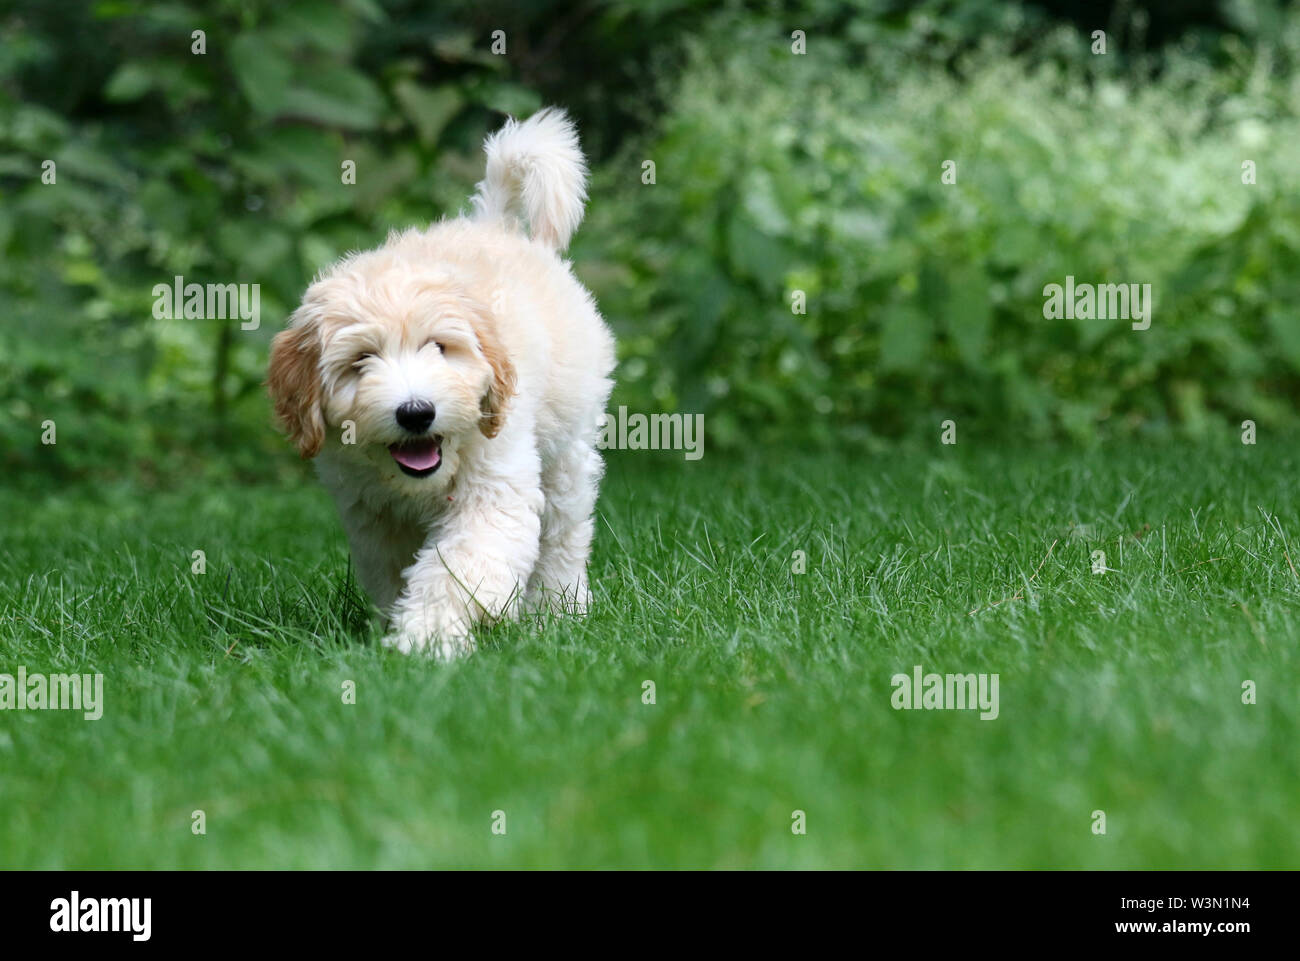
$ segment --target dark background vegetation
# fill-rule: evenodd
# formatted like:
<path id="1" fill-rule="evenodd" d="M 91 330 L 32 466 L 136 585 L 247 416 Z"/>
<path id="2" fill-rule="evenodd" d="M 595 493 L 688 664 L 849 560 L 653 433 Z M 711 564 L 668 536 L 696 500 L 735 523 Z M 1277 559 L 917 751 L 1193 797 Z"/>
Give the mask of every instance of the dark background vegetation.
<path id="1" fill-rule="evenodd" d="M 593 164 L 592 204 L 571 255 L 621 339 L 616 403 L 639 410 L 703 412 L 713 455 L 762 444 L 878 446 L 937 434 L 940 420 L 955 418 L 965 435 L 1093 443 L 1118 435 L 1206 437 L 1254 419 L 1264 431 L 1296 428 L 1300 370 L 1300 15 L 1278 2 L 1038 3 L 944 0 L 916 3 L 480 2 L 215 0 L 208 3 L 45 0 L 0 12 L 0 467 L 11 484 L 122 479 L 155 486 L 201 470 L 248 479 L 302 470 L 272 429 L 262 386 L 268 344 L 315 271 L 346 250 L 375 245 L 389 229 L 458 213 L 481 171 L 481 139 L 504 119 L 555 102 L 574 113 Z M 1125 321 L 1044 321 L 1042 287 L 1071 275 L 1088 282 L 1152 283 L 1157 301 L 1151 330 L 1135 333 Z M 188 282 L 261 284 L 262 329 L 244 333 L 236 321 L 155 320 L 151 289 L 180 273 Z M 807 56 L 791 56 L 791 30 L 807 32 Z M 1089 33 L 1106 29 L 1108 54 L 1094 57 Z M 42 421 L 57 422 L 58 445 L 40 445 Z M 507 32 L 507 56 L 489 53 L 494 29 Z M 206 31 L 207 55 L 190 54 L 192 30 Z M 941 163 L 957 161 L 957 185 L 940 184 Z M 339 182 L 344 159 L 357 162 L 357 185 Z M 1242 161 L 1258 164 L 1258 184 L 1241 184 Z M 44 160 L 57 162 L 57 185 L 40 183 Z M 792 291 L 807 292 L 807 314 L 791 313 Z M 655 161 L 657 184 L 641 184 L 642 161 Z"/>

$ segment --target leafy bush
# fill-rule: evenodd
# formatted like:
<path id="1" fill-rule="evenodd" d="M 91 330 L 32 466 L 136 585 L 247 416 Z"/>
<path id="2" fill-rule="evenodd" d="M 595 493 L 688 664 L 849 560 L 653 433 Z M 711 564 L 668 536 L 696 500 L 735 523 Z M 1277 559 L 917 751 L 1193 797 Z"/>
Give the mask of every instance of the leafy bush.
<path id="1" fill-rule="evenodd" d="M 608 168 L 597 215 L 611 220 L 583 235 L 584 253 L 606 259 L 611 269 L 590 272 L 606 311 L 624 322 L 620 398 L 633 406 L 705 411 L 715 445 L 937 434 L 940 421 L 951 417 L 980 431 L 1092 441 L 1103 434 L 1171 428 L 1198 434 L 1225 420 L 1294 427 L 1299 377 L 1300 198 L 1290 174 L 1297 168 L 1300 19 L 1292 15 L 1252 47 L 1225 41 L 1221 70 L 1183 49 L 1123 63 L 1090 53 L 1086 35 L 1056 29 L 1024 53 L 994 38 L 951 58 L 913 56 L 907 41 L 873 52 L 869 70 L 860 60 L 869 45 L 809 33 L 807 56 L 792 55 L 788 32 L 730 17 L 694 44 L 687 70 L 670 83 L 662 129 Z M 1045 320 L 1044 287 L 1071 275 L 1080 283 L 1150 283 L 1156 300 L 1151 329 L 1135 332 L 1125 320 Z M 657 183 L 641 184 L 642 161 L 654 160 Z M 1258 184 L 1242 184 L 1244 160 L 1257 164 Z M 940 183 L 945 160 L 956 162 L 956 184 Z M 807 293 L 807 314 L 792 311 L 795 290 Z"/>
<path id="2" fill-rule="evenodd" d="M 459 208 L 481 167 L 480 143 L 501 110 L 528 114 L 542 104 L 538 94 L 509 80 L 504 59 L 475 51 L 452 6 L 407 24 L 413 32 L 397 35 L 381 9 L 364 0 L 343 3 L 222 0 L 198 11 L 181 2 L 74 4 L 54 1 L 0 20 L 0 364 L 0 466 L 10 475 L 70 477 L 135 472 L 146 481 L 205 464 L 253 477 L 290 460 L 265 456 L 284 449 L 274 436 L 262 387 L 268 343 L 316 270 L 348 249 L 371 245 L 391 228 L 426 222 Z M 155 318 L 152 290 L 179 275 L 188 283 L 260 284 L 261 327 L 247 332 L 228 320 Z M 39 444 L 41 422 L 56 423 L 58 444 Z M 343 183 L 343 161 L 357 165 L 356 185 Z M 42 182 L 43 163 L 54 160 L 54 184 Z M 195 53 L 192 32 L 203 29 L 205 53 Z"/>
<path id="3" fill-rule="evenodd" d="M 480 140 L 502 117 L 554 101 L 574 108 L 596 167 L 592 206 L 573 257 L 621 336 L 618 405 L 709 413 L 709 448 L 764 442 L 833 443 L 931 432 L 947 416 L 980 430 L 1091 439 L 1108 430 L 1206 430 L 1224 418 L 1293 425 L 1299 356 L 1297 196 L 1286 180 L 1296 161 L 1297 18 L 1268 4 L 1232 4 L 1237 34 L 1186 34 L 1183 48 L 1152 56 L 1117 36 L 1107 57 L 1093 57 L 1076 30 L 1050 30 L 1032 8 L 988 0 L 809 2 L 770 5 L 596 0 L 589 4 L 395 0 L 215 0 L 197 8 L 179 0 L 41 0 L 0 14 L 0 466 L 9 481 L 128 475 L 153 484 L 199 468 L 246 478 L 298 468 L 273 431 L 261 386 L 268 342 L 316 270 L 346 250 L 373 244 L 388 231 L 459 211 L 481 168 Z M 1072 274 L 1081 281 L 1153 283 L 1156 319 L 1145 333 L 1115 322 L 1043 320 L 1041 288 Z M 262 327 L 154 317 L 152 289 L 179 274 L 188 282 L 260 284 Z M 485 52 L 497 25 L 509 28 L 510 56 Z M 806 29 L 809 55 L 792 56 L 788 36 Z M 1240 184 L 1241 160 L 1257 162 L 1259 185 Z M 942 160 L 957 161 L 957 184 L 939 183 Z M 57 446 L 38 443 L 45 420 L 57 424 Z M 657 184 L 640 183 L 644 159 L 656 161 Z M 356 161 L 356 185 L 341 182 L 342 161 Z M 807 293 L 807 314 L 791 313 L 793 291 Z M 206 31 L 206 54 L 191 53 L 193 30 Z M 42 164 L 56 161 L 57 185 L 42 184 Z"/>

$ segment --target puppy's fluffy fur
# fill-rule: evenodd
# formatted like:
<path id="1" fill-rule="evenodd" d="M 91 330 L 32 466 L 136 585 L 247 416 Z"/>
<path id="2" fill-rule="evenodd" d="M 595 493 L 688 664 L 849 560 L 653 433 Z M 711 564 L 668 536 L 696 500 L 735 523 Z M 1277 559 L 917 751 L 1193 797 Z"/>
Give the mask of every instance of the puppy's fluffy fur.
<path id="1" fill-rule="evenodd" d="M 586 570 L 602 462 L 596 447 L 598 423 L 610 394 L 614 342 L 590 295 L 560 256 L 584 215 L 586 170 L 574 127 L 559 110 L 548 109 L 521 124 L 511 121 L 485 143 L 487 164 L 470 216 L 393 234 L 379 249 L 349 255 L 324 272 L 307 290 L 302 304 L 272 344 L 268 384 L 278 417 L 304 457 L 317 457 L 319 475 L 337 502 L 361 584 L 391 621 L 386 643 L 404 652 L 425 651 L 446 657 L 472 651 L 474 625 L 543 606 L 585 612 L 590 598 Z"/>

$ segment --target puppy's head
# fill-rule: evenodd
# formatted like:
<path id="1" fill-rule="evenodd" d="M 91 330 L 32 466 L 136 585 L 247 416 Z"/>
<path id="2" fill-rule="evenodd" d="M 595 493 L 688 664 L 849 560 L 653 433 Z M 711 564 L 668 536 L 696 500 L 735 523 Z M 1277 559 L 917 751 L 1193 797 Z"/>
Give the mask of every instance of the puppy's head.
<path id="1" fill-rule="evenodd" d="M 268 385 L 279 418 L 303 457 L 314 457 L 325 444 L 351 458 L 370 463 L 388 485 L 407 491 L 445 488 L 478 435 L 492 439 L 502 427 L 507 401 L 515 389 L 515 370 L 500 341 L 490 309 L 451 274 L 436 268 L 419 268 L 383 250 L 354 256 L 311 285 L 288 327 L 272 343 Z"/>

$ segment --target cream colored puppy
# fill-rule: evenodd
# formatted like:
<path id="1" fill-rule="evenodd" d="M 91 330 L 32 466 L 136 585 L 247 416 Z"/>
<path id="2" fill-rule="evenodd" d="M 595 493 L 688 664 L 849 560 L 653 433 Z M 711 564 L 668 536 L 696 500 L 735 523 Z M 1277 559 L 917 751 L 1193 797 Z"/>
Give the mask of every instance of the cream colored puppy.
<path id="1" fill-rule="evenodd" d="M 474 624 L 517 615 L 521 606 L 585 612 L 590 598 L 586 570 L 602 461 L 596 446 L 598 423 L 611 393 L 614 342 L 591 297 L 560 255 L 584 214 L 586 170 L 574 127 L 560 110 L 546 109 L 522 124 L 511 121 L 485 143 L 487 165 L 470 216 L 393 234 L 379 249 L 347 255 L 312 283 L 290 324 L 272 343 L 268 383 L 277 414 L 304 457 L 317 457 L 318 473 L 337 502 L 361 584 L 390 620 L 389 646 L 450 657 L 472 650 Z"/>

